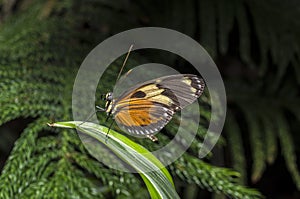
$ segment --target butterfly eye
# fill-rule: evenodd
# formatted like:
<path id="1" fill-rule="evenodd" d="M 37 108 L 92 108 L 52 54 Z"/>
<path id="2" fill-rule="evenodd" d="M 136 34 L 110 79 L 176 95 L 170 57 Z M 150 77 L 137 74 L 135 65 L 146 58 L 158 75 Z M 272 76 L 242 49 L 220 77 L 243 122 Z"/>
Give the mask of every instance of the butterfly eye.
<path id="1" fill-rule="evenodd" d="M 110 92 L 105 95 L 105 100 L 108 101 L 112 101 L 112 93 Z"/>

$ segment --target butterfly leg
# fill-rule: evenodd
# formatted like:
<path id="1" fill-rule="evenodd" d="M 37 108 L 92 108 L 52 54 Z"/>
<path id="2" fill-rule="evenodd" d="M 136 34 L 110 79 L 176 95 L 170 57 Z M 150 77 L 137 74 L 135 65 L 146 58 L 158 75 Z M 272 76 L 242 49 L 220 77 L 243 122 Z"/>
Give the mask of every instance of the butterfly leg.
<path id="1" fill-rule="evenodd" d="M 114 122 L 114 120 L 113 120 L 110 125 L 106 135 L 105 143 L 107 144 L 107 141 L 109 137 L 108 136 L 110 130 Z"/>
<path id="2" fill-rule="evenodd" d="M 158 141 L 158 138 L 153 135 L 147 135 L 147 139 L 148 137 L 151 141 L 155 142 Z"/>
<path id="3" fill-rule="evenodd" d="M 95 106 L 97 107 L 95 108 L 99 110 L 96 110 L 100 112 L 105 111 L 105 109 L 99 106 Z"/>
<path id="4" fill-rule="evenodd" d="M 109 137 L 108 136 L 110 129 L 111 128 L 109 128 L 106 135 L 105 141 L 106 145 Z"/>

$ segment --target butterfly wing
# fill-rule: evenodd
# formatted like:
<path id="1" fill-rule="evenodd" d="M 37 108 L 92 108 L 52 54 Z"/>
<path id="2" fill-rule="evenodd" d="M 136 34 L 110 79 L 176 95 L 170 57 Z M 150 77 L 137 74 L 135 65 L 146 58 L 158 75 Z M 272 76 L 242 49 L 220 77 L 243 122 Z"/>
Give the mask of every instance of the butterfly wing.
<path id="1" fill-rule="evenodd" d="M 195 75 L 189 74 L 180 74 L 176 75 L 172 75 L 148 81 L 138 85 L 130 89 L 115 100 L 112 113 L 119 127 L 131 134 L 142 137 L 154 134 L 156 132 L 160 131 L 172 118 L 173 114 L 188 105 L 194 102 L 203 92 L 205 85 L 203 79 Z"/>

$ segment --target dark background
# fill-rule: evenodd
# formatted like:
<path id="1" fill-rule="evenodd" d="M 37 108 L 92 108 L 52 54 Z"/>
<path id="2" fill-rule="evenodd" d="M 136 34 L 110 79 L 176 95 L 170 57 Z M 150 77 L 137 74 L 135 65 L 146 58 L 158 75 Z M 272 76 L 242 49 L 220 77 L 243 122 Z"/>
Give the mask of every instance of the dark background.
<path id="1" fill-rule="evenodd" d="M 11 67 L 15 67 L 16 63 L 20 63 L 20 67 L 36 65 L 35 58 L 46 52 L 60 54 L 58 58 L 54 56 L 43 60 L 39 67 L 44 67 L 46 76 L 48 63 L 60 66 L 62 70 L 68 70 L 75 73 L 82 60 L 89 51 L 99 43 L 110 36 L 128 29 L 147 26 L 156 26 L 174 29 L 188 35 L 200 43 L 214 59 L 224 79 L 228 101 L 228 117 L 232 119 L 226 123 L 223 134 L 224 142 L 216 149 L 214 157 L 208 161 L 213 165 L 233 168 L 241 173 L 242 179 L 238 182 L 257 189 L 268 198 L 300 198 L 300 179 L 298 171 L 300 149 L 299 148 L 299 121 L 300 99 L 299 94 L 300 72 L 300 2 L 295 0 L 287 1 L 273 0 L 269 1 L 249 0 L 233 1 L 218 0 L 209 1 L 201 0 L 185 1 L 151 0 L 141 1 L 134 0 L 120 1 L 59 1 L 51 0 L 45 1 L 13 0 L 11 1 L 0 1 L 0 30 L 2 38 L 0 42 L 1 58 L 1 77 L 5 76 L 5 71 L 10 71 L 10 63 L 14 62 Z M 21 114 L 9 119 L 1 118 L 0 137 L 0 168 L 3 168 L 16 142 L 26 126 L 37 118 L 38 114 Z M 43 26 L 43 22 L 52 18 L 64 20 L 64 23 L 58 23 L 54 20 L 40 29 L 46 33 L 41 35 L 41 41 L 28 41 L 33 43 L 40 42 L 41 48 L 31 52 L 30 48 L 16 45 L 19 41 L 2 43 L 5 39 L 26 31 L 35 26 Z M 184 182 L 178 180 L 179 194 L 187 198 L 193 195 L 200 195 L 196 198 L 206 198 L 213 197 L 211 193 L 195 186 L 186 187 Z M 146 52 L 143 59 L 171 63 L 175 69 L 182 70 L 185 63 L 176 56 L 171 56 L 165 61 L 163 55 L 156 55 L 150 52 L 150 56 Z M 3 101 L 1 105 L 1 115 L 5 113 L 4 107 L 9 103 Z M 0 94 L 4 99 L 7 86 L 3 86 Z M 54 45 L 48 49 L 43 48 L 43 43 Z M 46 77 L 44 81 L 55 84 L 55 80 L 49 80 Z M 23 51 L 30 51 L 29 55 L 22 55 Z M 60 29 L 61 32 L 51 32 L 52 29 Z M 1 86 L 8 83 L 0 79 Z M 71 57 L 65 62 L 62 57 Z M 48 118 L 59 117 L 48 114 Z M 186 74 L 194 71 L 185 69 Z M 36 21 L 37 17 L 40 24 Z"/>

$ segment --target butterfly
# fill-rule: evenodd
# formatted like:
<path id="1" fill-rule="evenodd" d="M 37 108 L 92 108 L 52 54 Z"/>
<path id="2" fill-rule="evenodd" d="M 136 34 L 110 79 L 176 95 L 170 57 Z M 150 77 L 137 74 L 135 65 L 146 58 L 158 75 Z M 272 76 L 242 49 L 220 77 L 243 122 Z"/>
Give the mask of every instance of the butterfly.
<path id="1" fill-rule="evenodd" d="M 198 99 L 203 93 L 205 86 L 204 80 L 199 76 L 191 74 L 177 74 L 175 75 L 171 75 L 165 76 L 141 83 L 126 90 L 122 94 L 115 98 L 112 92 L 107 93 L 103 98 L 106 102 L 104 110 L 108 115 L 108 117 L 111 116 L 121 129 L 134 136 L 151 139 L 153 141 L 158 141 L 154 134 L 161 130 L 172 118 L 174 114 L 184 108 Z"/>

